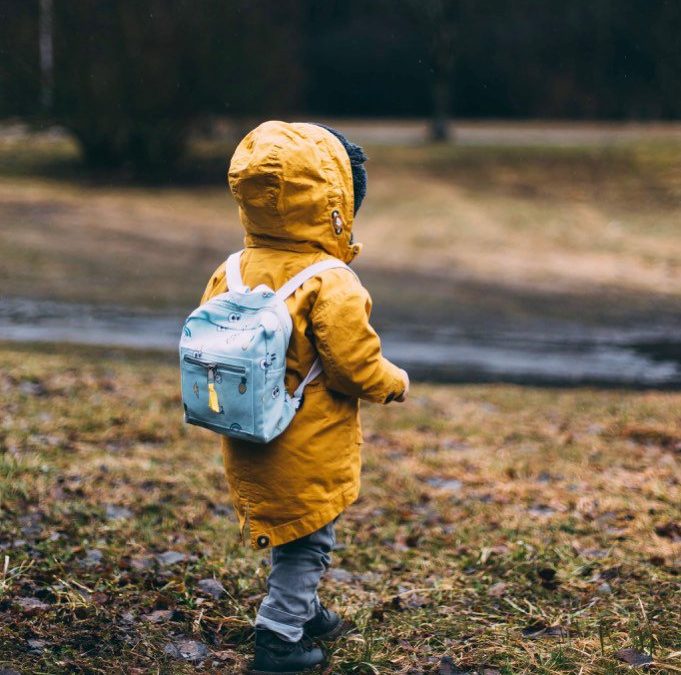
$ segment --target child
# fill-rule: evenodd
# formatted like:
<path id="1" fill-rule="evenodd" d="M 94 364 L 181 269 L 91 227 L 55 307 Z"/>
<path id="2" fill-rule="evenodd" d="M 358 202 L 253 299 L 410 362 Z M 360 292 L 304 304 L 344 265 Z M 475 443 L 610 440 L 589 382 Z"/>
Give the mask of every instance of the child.
<path id="1" fill-rule="evenodd" d="M 337 614 L 323 607 L 316 593 L 321 575 L 327 569 L 335 542 L 333 524 L 341 512 L 357 498 L 359 490 L 361 432 L 359 418 L 359 398 L 381 403 L 405 400 L 410 385 L 407 373 L 383 358 L 379 338 L 368 322 L 372 300 L 351 271 L 339 268 L 327 270 L 305 282 L 286 302 L 294 324 L 286 361 L 286 387 L 293 393 L 319 354 L 324 372 L 307 386 L 303 403 L 289 427 L 266 446 L 222 436 L 223 457 L 230 490 L 242 533 L 248 528 L 251 545 L 261 549 L 272 546 L 272 566 L 268 581 L 268 592 L 257 613 L 253 673 L 299 672 L 324 662 L 324 653 L 313 640 L 333 639 L 346 627 Z M 240 270 L 245 284 L 252 288 L 263 283 L 276 290 L 297 273 L 314 263 L 334 256 L 348 264 L 362 248 L 352 238 L 353 219 L 366 193 L 365 156 L 361 148 L 348 142 L 341 133 L 320 125 L 272 121 L 260 125 L 243 139 L 232 157 L 228 178 L 246 234 Z M 201 302 L 227 290 L 223 264 L 209 282 Z"/>

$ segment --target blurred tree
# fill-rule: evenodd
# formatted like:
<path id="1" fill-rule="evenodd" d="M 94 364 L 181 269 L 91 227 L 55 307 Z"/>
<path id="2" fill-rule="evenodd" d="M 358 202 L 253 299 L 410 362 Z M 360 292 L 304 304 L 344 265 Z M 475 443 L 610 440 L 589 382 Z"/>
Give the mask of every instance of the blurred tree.
<path id="1" fill-rule="evenodd" d="M 78 137 L 89 165 L 113 166 L 128 163 L 143 171 L 162 169 L 174 163 L 182 155 L 191 123 L 197 116 L 208 113 L 237 114 L 287 108 L 296 98 L 297 66 L 295 50 L 291 48 L 291 28 L 296 16 L 293 0 L 274 4 L 241 0 L 204 0 L 200 3 L 183 0 L 57 0 L 55 10 L 56 36 L 55 52 L 56 60 L 55 116 Z"/>
<path id="2" fill-rule="evenodd" d="M 44 119 L 52 90 L 50 117 L 72 130 L 82 145 L 85 158 L 92 165 L 131 164 L 144 171 L 171 165 L 181 155 L 191 126 L 202 116 L 218 115 L 242 119 L 298 113 L 320 116 L 431 116 L 432 138 L 446 139 L 449 117 L 640 118 L 681 118 L 681 2 L 674 0 L 579 0 L 563 3 L 532 0 L 396 0 L 200 0 L 0 0 L 0 115 Z M 53 43 L 53 66 L 50 70 L 49 34 Z M 51 5 L 52 27 L 46 19 Z"/>
<path id="3" fill-rule="evenodd" d="M 39 35 L 40 69 L 41 67 L 41 101 L 44 111 L 48 113 L 51 111 L 53 99 L 54 75 L 53 34 L 53 0 L 40 0 Z"/>
<path id="4" fill-rule="evenodd" d="M 675 0 L 665 0 L 659 10 L 652 15 L 650 29 L 647 33 L 647 40 L 641 47 L 641 51 L 649 55 L 649 62 L 655 73 L 655 81 L 654 90 L 650 98 L 654 106 L 651 116 L 658 117 L 669 117 L 681 120 L 681 48 L 678 43 L 681 35 L 681 3 Z M 649 12 L 651 3 L 643 3 L 639 0 L 640 4 L 645 4 Z M 665 92 L 663 96 L 659 96 L 661 91 Z"/>
<path id="5" fill-rule="evenodd" d="M 421 36 L 405 20 L 403 12 L 397 10 L 390 0 L 326 0 L 320 3 L 313 0 L 300 0 L 303 11 L 300 39 L 303 45 L 304 97 L 301 102 L 301 109 L 311 115 L 372 116 L 421 116 L 428 110 L 429 100 L 428 72 L 424 45 Z"/>
<path id="6" fill-rule="evenodd" d="M 140 169 L 147 170 L 172 163 L 181 155 L 192 113 L 192 83 L 191 75 L 192 47 L 182 34 L 190 31 L 193 14 L 185 3 L 172 1 L 143 3 L 112 0 L 56 2 L 55 13 L 56 88 L 55 117 L 75 134 L 82 147 L 86 162 L 92 166 L 115 166 L 129 163 Z"/>
<path id="7" fill-rule="evenodd" d="M 438 142 L 446 141 L 450 138 L 449 125 L 453 84 L 453 72 L 458 45 L 457 40 L 461 31 L 462 15 L 464 8 L 464 0 L 399 0 L 398 6 L 402 8 L 411 24 L 420 31 L 424 42 L 427 46 L 431 100 L 432 107 L 430 132 L 431 140 Z"/>
<path id="8" fill-rule="evenodd" d="M 38 0 L 0 0 L 0 116 L 8 116 L 12 115 L 29 116 L 36 114 L 40 108 L 40 68 L 38 46 Z"/>
<path id="9" fill-rule="evenodd" d="M 168 168 L 181 156 L 193 121 L 204 115 L 258 115 L 290 111 L 298 101 L 301 82 L 297 33 L 299 12 L 297 0 L 203 0 L 199 3 L 183 0 L 0 0 L 0 31 L 2 55 L 0 70 L 0 114 L 34 115 L 49 111 L 49 117 L 71 130 L 81 144 L 86 162 L 92 166 L 119 166 L 125 164 L 144 172 Z"/>

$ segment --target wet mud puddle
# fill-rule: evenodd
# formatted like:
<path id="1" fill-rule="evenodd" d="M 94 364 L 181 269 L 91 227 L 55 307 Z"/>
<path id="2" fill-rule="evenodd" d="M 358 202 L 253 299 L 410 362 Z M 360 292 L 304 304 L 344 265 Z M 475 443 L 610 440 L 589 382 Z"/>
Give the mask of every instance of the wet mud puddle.
<path id="1" fill-rule="evenodd" d="M 381 331 L 383 347 L 387 356 L 409 370 L 414 379 L 448 382 L 500 381 L 561 386 L 588 384 L 604 386 L 681 388 L 681 333 L 668 327 L 621 328 L 584 326 L 573 323 L 557 326 L 548 323 L 544 330 L 520 331 L 487 329 L 478 331 L 453 325 L 431 327 L 427 330 L 406 329 L 384 322 L 377 326 Z M 148 313 L 125 308 L 9 298 L 0 300 L 0 340 L 16 342 L 61 342 L 149 349 L 176 350 L 183 317 L 179 314 Z"/>

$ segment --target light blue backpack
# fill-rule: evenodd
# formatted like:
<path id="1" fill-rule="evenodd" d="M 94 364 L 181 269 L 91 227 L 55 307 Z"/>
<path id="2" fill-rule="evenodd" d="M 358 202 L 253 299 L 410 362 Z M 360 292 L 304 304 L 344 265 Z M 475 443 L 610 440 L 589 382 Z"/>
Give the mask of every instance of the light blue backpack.
<path id="1" fill-rule="evenodd" d="M 301 403 L 305 386 L 322 372 L 320 358 L 315 360 L 310 370 L 291 397 L 283 384 L 286 368 L 286 354 L 292 330 L 292 321 L 284 300 L 308 279 L 328 269 L 340 267 L 349 269 L 341 260 L 329 259 L 313 264 L 296 275 L 275 292 L 266 285 L 260 285 L 253 289 L 244 286 L 240 272 L 241 251 L 230 256 L 226 262 L 228 291 L 212 298 L 194 310 L 184 322 L 180 343 L 180 361 L 182 396 L 186 421 L 228 436 L 265 444 L 277 436 L 289 425 Z"/>

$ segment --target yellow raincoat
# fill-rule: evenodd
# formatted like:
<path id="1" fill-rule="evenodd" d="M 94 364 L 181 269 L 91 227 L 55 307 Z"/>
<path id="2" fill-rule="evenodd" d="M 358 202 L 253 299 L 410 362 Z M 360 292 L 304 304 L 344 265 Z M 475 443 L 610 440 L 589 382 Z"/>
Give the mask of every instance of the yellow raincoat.
<path id="1" fill-rule="evenodd" d="M 304 283 L 286 302 L 294 323 L 287 356 L 286 387 L 293 393 L 319 353 L 325 372 L 307 386 L 303 404 L 287 429 L 269 444 L 261 445 L 222 436 L 222 447 L 227 478 L 242 532 L 248 527 L 251 545 L 260 548 L 279 545 L 311 533 L 331 521 L 357 498 L 359 492 L 361 431 L 359 417 L 359 398 L 384 404 L 403 394 L 406 384 L 402 371 L 382 356 L 380 340 L 368 322 L 371 306 L 370 296 L 352 273 L 341 268 L 328 270 Z M 352 242 L 353 190 L 350 160 L 340 141 L 327 130 L 312 124 L 271 121 L 258 126 L 243 139 L 232 157 L 228 178 L 246 233 L 241 265 L 242 280 L 251 288 L 263 283 L 276 290 L 303 268 L 332 256 L 349 263 L 361 248 Z M 227 290 L 224 265 L 220 266 L 209 282 L 201 302 Z"/>

